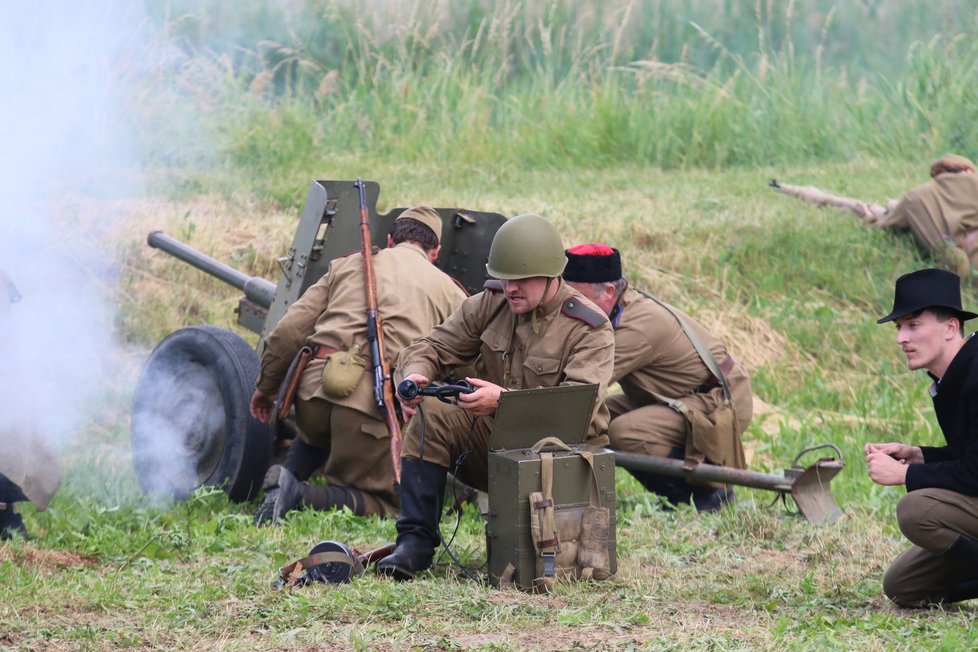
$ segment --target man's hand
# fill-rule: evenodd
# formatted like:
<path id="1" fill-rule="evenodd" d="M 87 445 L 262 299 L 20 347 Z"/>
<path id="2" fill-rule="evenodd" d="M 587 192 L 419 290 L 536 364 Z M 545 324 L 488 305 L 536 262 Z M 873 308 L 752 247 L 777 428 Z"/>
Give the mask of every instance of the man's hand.
<path id="1" fill-rule="evenodd" d="M 398 393 L 397 398 L 402 407 L 402 415 L 405 422 L 415 415 L 417 412 L 414 407 L 422 402 L 426 397 L 419 395 L 409 400 L 404 400 Z M 419 388 L 427 387 L 430 383 L 430 379 L 420 374 L 413 373 L 404 377 L 402 380 L 409 380 L 415 382 Z"/>
<path id="2" fill-rule="evenodd" d="M 250 412 L 252 417 L 264 424 L 268 424 L 270 419 L 276 395 L 256 389 L 251 399 L 250 406 Z"/>
<path id="3" fill-rule="evenodd" d="M 907 464 L 924 463 L 924 458 L 920 447 L 911 446 L 895 442 L 887 443 L 869 443 L 865 445 L 864 450 L 868 464 L 870 455 L 880 453 Z"/>
<path id="4" fill-rule="evenodd" d="M 499 402 L 499 396 L 504 390 L 501 386 L 476 378 L 467 377 L 466 380 L 477 390 L 468 394 L 459 394 L 458 399 L 459 406 L 476 416 L 488 416 L 494 414 Z"/>
<path id="5" fill-rule="evenodd" d="M 866 456 L 869 474 L 872 480 L 878 484 L 883 485 L 901 485 L 905 483 L 908 466 L 906 462 L 897 459 L 887 454 L 880 452 L 875 452 Z"/>

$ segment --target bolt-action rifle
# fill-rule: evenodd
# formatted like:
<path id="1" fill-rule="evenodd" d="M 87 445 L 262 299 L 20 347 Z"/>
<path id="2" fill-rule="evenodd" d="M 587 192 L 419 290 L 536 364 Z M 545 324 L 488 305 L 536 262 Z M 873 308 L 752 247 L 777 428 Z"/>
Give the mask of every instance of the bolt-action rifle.
<path id="1" fill-rule="evenodd" d="M 394 483 L 399 485 L 401 474 L 401 455 L 403 444 L 393 393 L 393 384 L 389 366 L 385 359 L 382 323 L 382 318 L 378 309 L 377 291 L 372 256 L 372 245 L 365 185 L 360 177 L 353 184 L 358 188 L 359 194 L 360 225 L 367 306 L 367 340 L 369 345 L 374 378 L 374 397 L 391 437 L 391 453 Z"/>
<path id="2" fill-rule="evenodd" d="M 768 184 L 773 188 L 785 194 L 796 197 L 818 206 L 829 206 L 851 212 L 863 220 L 877 221 L 885 215 L 891 204 L 896 204 L 895 200 L 891 200 L 886 207 L 872 202 L 865 202 L 852 198 L 830 194 L 814 186 L 800 186 L 778 182 L 775 178 Z"/>

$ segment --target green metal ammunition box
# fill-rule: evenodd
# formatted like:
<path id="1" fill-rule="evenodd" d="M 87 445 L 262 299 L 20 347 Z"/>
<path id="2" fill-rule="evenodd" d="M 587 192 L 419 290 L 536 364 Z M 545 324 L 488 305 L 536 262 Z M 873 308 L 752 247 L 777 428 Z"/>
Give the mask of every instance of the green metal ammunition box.
<path id="1" fill-rule="evenodd" d="M 509 563 L 515 567 L 514 582 L 518 588 L 529 591 L 533 589 L 537 557 L 531 537 L 529 493 L 541 490 L 541 468 L 540 455 L 528 449 L 489 451 L 489 512 L 487 526 L 487 537 L 490 583 L 495 587 L 500 587 L 500 579 Z M 591 469 L 583 457 L 571 452 L 554 450 L 553 481 L 554 510 L 588 506 L 592 480 Z M 609 547 L 610 572 L 616 572 L 615 466 L 613 455 L 600 448 L 580 445 L 571 448 L 593 452 L 594 465 L 601 505 L 610 510 Z"/>

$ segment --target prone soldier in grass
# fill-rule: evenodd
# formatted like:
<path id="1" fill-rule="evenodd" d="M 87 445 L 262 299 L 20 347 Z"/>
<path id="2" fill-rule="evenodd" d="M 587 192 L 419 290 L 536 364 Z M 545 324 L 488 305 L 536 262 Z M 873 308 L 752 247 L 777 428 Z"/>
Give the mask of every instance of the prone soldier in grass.
<path id="1" fill-rule="evenodd" d="M 278 391 L 294 358 L 304 345 L 311 345 L 315 353 L 301 375 L 294 406 L 299 435 L 289 448 L 284 464 L 271 466 L 264 480 L 265 497 L 255 514 L 256 524 L 274 523 L 291 510 L 305 506 L 321 510 L 349 508 L 357 515 L 396 514 L 399 502 L 393 487 L 389 432 L 377 409 L 368 357 L 363 253 L 359 252 L 333 261 L 327 274 L 303 294 L 266 338 L 256 390 L 251 401 L 252 416 L 267 424 Z M 386 248 L 372 256 L 387 356 L 391 361 L 400 350 L 443 321 L 465 299 L 465 292 L 448 276 L 432 264 L 439 254 L 442 222 L 435 209 L 417 205 L 403 212 L 392 225 Z M 324 486 L 306 482 L 321 466 L 328 483 Z"/>
<path id="2" fill-rule="evenodd" d="M 608 433 L 612 449 L 630 453 L 704 461 L 715 464 L 745 469 L 746 464 L 740 438 L 752 418 L 753 403 L 748 372 L 728 354 L 723 343 L 692 318 L 677 309 L 631 287 L 623 277 L 620 253 L 603 243 L 582 244 L 567 251 L 568 263 L 562 278 L 609 315 L 615 333 L 615 363 L 612 381 L 619 383 L 623 392 L 606 397 L 611 419 Z M 700 512 L 718 510 L 733 498 L 732 488 L 702 485 L 644 472 L 630 471 L 648 489 L 666 498 L 671 504 L 693 503 Z"/>
<path id="3" fill-rule="evenodd" d="M 900 442 L 866 443 L 865 452 L 870 478 L 879 485 L 904 485 L 907 491 L 896 506 L 900 529 L 913 545 L 894 560 L 882 579 L 884 592 L 897 606 L 920 607 L 978 598 L 978 399 L 978 337 L 964 334 L 963 323 L 977 314 L 962 310 L 959 277 L 941 269 L 925 269 L 901 276 L 896 282 L 893 310 L 877 322 L 896 324 L 896 338 L 911 370 L 925 369 L 932 381 L 929 391 L 946 446 L 919 446 Z"/>
<path id="4" fill-rule="evenodd" d="M 510 390 L 578 384 L 598 384 L 599 392 L 588 429 L 589 444 L 605 445 L 608 413 L 602 399 L 612 373 L 614 361 L 614 336 L 606 316 L 560 278 L 566 262 L 561 239 L 552 225 L 539 215 L 527 214 L 512 218 L 494 234 L 486 269 L 495 280 L 487 282 L 484 291 L 465 300 L 456 312 L 416 343 L 400 351 L 396 374 L 423 387 L 455 367 L 475 365 L 478 377 L 467 378 L 477 391 L 459 396 L 457 407 L 434 401 L 425 402 L 423 418 L 414 417 L 406 429 L 401 484 L 401 511 L 397 521 L 397 547 L 392 554 L 376 563 L 378 572 L 405 581 L 430 567 L 436 548 L 440 545 L 439 522 L 448 471 L 475 489 L 488 489 L 488 441 L 500 393 Z M 401 401 L 405 414 L 412 415 L 424 396 Z"/>
<path id="5" fill-rule="evenodd" d="M 771 185 L 780 191 L 819 205 L 829 205 L 852 212 L 866 224 L 878 228 L 909 230 L 920 248 L 949 270 L 978 287 L 978 276 L 975 272 L 978 261 L 978 175 L 973 162 L 965 157 L 947 153 L 932 164 L 929 171 L 931 180 L 910 190 L 899 200 L 890 199 L 885 206 L 832 195 L 810 186 L 795 186 L 772 181 Z"/>

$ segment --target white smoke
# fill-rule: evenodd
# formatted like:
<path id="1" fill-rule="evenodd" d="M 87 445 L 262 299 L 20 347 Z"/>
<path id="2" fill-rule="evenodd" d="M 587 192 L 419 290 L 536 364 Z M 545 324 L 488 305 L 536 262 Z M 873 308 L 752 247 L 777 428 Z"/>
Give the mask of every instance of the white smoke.
<path id="1" fill-rule="evenodd" d="M 11 448 L 35 445 L 39 436 L 54 450 L 66 450 L 99 406 L 119 358 L 114 354 L 111 291 L 114 285 L 113 256 L 91 225 L 77 226 L 63 210 L 66 197 L 79 193 L 91 196 L 134 189 L 119 187 L 119 178 L 132 179 L 131 170 L 140 168 L 127 143 L 133 142 L 124 127 L 127 102 L 120 72 L 137 62 L 143 24 L 138 11 L 129 4 L 103 0 L 75 0 L 71 2 L 31 2 L 12 0 L 0 4 L 0 143 L 0 268 L 10 276 L 24 299 L 13 305 L 0 331 L 0 455 Z M 106 234 L 114 225 L 104 220 L 93 227 Z"/>

